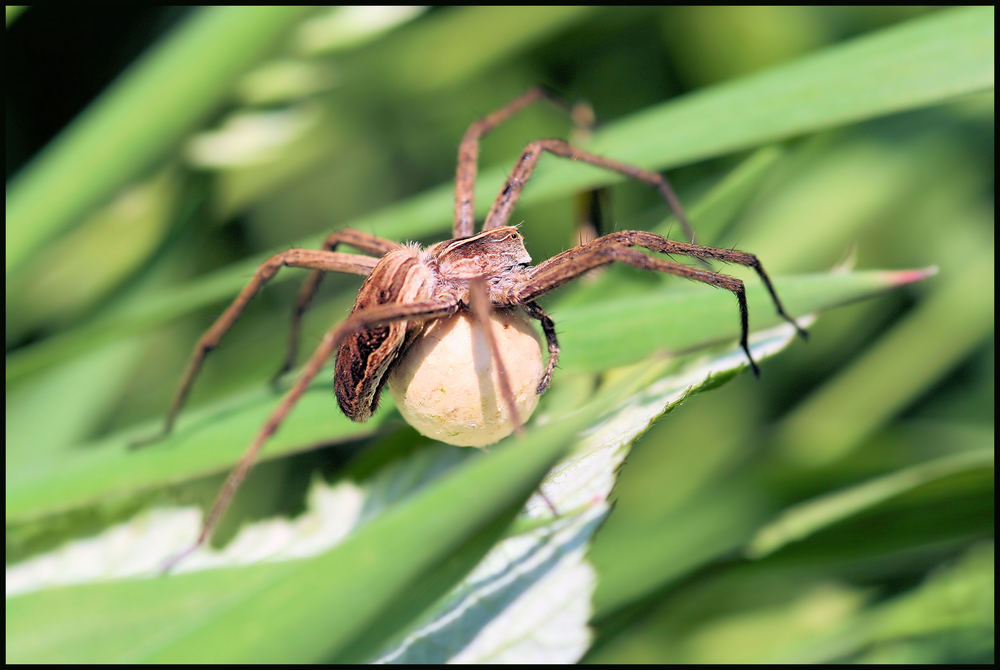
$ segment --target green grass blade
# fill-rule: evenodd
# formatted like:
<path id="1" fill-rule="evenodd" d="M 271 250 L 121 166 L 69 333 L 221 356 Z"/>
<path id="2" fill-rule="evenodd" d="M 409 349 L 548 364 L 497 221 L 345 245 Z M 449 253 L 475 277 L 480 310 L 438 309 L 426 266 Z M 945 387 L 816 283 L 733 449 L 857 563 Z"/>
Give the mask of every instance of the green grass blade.
<path id="1" fill-rule="evenodd" d="M 787 458 L 807 467 L 818 467 L 840 458 L 926 389 L 989 337 L 994 330 L 994 259 L 984 256 L 972 260 L 967 266 L 940 280 L 925 301 L 898 323 L 848 368 L 831 379 L 784 418 L 778 428 L 777 440 Z"/>
<path id="2" fill-rule="evenodd" d="M 219 7 L 202 9 L 132 67 L 16 177 L 9 187 L 6 205 L 6 262 L 8 274 L 49 238 L 76 221 L 127 182 L 147 170 L 231 94 L 230 86 L 235 77 L 263 58 L 277 42 L 311 8 L 293 7 Z"/>
<path id="3" fill-rule="evenodd" d="M 644 111 L 594 139 L 592 149 L 643 164 L 680 164 L 822 129 L 933 104 L 957 96 L 994 87 L 994 11 L 993 7 L 971 7 L 946 10 L 921 17 L 732 82 L 724 83 Z M 633 138 L 644 138 L 646 142 L 635 142 Z"/>
<path id="4" fill-rule="evenodd" d="M 656 351 L 677 352 L 710 342 L 738 337 L 739 321 L 736 301 L 731 293 L 702 286 L 686 286 L 675 290 L 652 292 L 579 306 L 564 314 L 553 313 L 553 317 L 559 326 L 562 351 L 559 365 L 567 369 L 595 371 L 629 363 Z M 802 315 L 868 296 L 883 289 L 923 278 L 929 271 L 861 272 L 846 275 L 806 275 L 775 280 L 775 287 L 790 314 Z M 752 331 L 782 323 L 762 284 L 748 282 L 747 293 Z"/>
<path id="5" fill-rule="evenodd" d="M 415 92 L 428 91 L 455 84 L 484 69 L 552 36 L 595 12 L 599 8 L 584 6 L 524 6 L 515 11 L 503 6 L 454 7 L 428 16 L 423 20 L 409 25 L 384 43 L 374 45 L 370 52 L 359 56 L 358 66 L 352 73 L 359 83 L 372 76 L 380 77 L 387 90 Z"/>
<path id="6" fill-rule="evenodd" d="M 441 479 L 435 486 L 386 511 L 331 552 L 302 562 L 67 588 L 27 595 L 7 602 L 8 658 L 32 659 L 166 661 L 214 659 L 220 661 L 317 661 L 332 658 L 377 621 L 379 611 L 417 582 L 421 575 L 462 547 L 463 543 L 522 503 L 569 444 L 571 437 L 591 419 L 587 412 L 578 412 L 576 416 L 534 431 L 523 439 L 467 463 Z M 136 611 L 149 611 L 150 617 L 136 621 Z M 85 622 L 77 620 L 80 612 L 89 612 Z M 159 603 L 147 610 L 141 603 Z M 50 616 L 59 611 L 68 619 Z"/>
<path id="7" fill-rule="evenodd" d="M 185 510 L 149 510 L 131 521 L 8 569 L 8 594 L 21 594 L 12 601 L 17 624 L 8 628 L 8 651 L 36 661 L 53 656 L 124 661 L 179 654 L 188 659 L 280 658 L 369 660 L 390 637 L 394 642 L 374 656 L 397 662 L 576 660 L 586 651 L 594 573 L 584 561 L 585 546 L 610 509 L 608 500 L 616 474 L 636 437 L 657 417 L 699 390 L 714 388 L 745 365 L 740 353 L 723 349 L 714 356 L 692 357 L 676 369 L 660 362 L 604 387 L 585 407 L 578 407 L 499 451 L 520 474 L 510 479 L 495 463 L 498 456 L 439 446 L 420 450 L 357 482 L 349 477 L 334 486 L 314 483 L 307 512 L 292 520 L 265 520 L 246 528 L 222 550 L 201 549 L 180 566 L 193 574 L 169 578 L 174 589 L 163 593 L 160 580 L 136 579 L 197 532 L 197 515 Z M 544 484 L 545 493 L 563 513 L 555 518 L 538 499 L 528 506 L 526 522 L 484 557 L 510 519 L 502 512 L 505 501 L 520 504 L 540 476 L 521 452 L 527 448 L 538 467 L 560 452 L 559 445 L 578 433 L 574 448 Z M 795 334 L 785 326 L 757 336 L 751 346 L 761 361 L 786 347 Z M 481 566 L 414 626 L 408 625 L 482 558 Z M 135 605 L 150 598 L 164 615 L 134 621 Z M 103 613 L 85 626 L 67 624 L 76 608 Z M 53 586 L 130 577 L 135 581 L 62 589 Z M 464 516 L 491 505 L 493 516 L 474 526 Z M 448 537 L 464 522 L 469 533 L 449 552 Z M 475 472 L 492 460 L 489 489 L 482 488 Z M 289 563 L 249 569 L 238 566 L 263 558 Z M 68 617 L 38 621 L 40 611 L 52 606 Z M 277 610 L 296 610 L 278 625 L 268 625 Z M 409 538 L 423 538 L 421 549 L 399 546 Z M 501 638 L 479 635 L 486 628 L 506 631 Z M 54 568 L 69 561 L 75 564 L 73 575 Z M 179 616 L 178 609 L 199 606 L 198 611 Z M 429 563 L 433 551 L 450 558 Z M 249 651 L 241 641 L 249 636 L 254 640 Z M 206 585 L 198 575 L 216 577 Z M 318 555 L 316 561 L 290 558 Z M 349 645 L 336 650 L 338 639 Z"/>
<path id="8" fill-rule="evenodd" d="M 964 555 L 928 575 L 922 583 L 893 598 L 869 607 L 837 625 L 829 626 L 822 632 L 809 636 L 761 661 L 776 663 L 819 663 L 842 662 L 847 659 L 863 663 L 953 663 L 956 656 L 955 646 L 961 647 L 957 657 L 992 656 L 992 641 L 994 637 L 995 558 L 992 542 L 972 546 Z M 921 641 L 929 646 L 922 649 Z"/>
<path id="9" fill-rule="evenodd" d="M 961 453 L 912 466 L 855 486 L 786 509 L 778 518 L 761 528 L 747 546 L 746 553 L 750 558 L 762 558 L 793 542 L 799 541 L 824 528 L 909 491 L 939 479 L 978 469 L 992 469 L 994 459 L 993 450 L 989 449 Z"/>
<path id="10" fill-rule="evenodd" d="M 11 24 L 15 22 L 22 12 L 28 8 L 28 6 L 16 6 L 12 5 L 5 7 L 5 26 L 9 28 Z"/>

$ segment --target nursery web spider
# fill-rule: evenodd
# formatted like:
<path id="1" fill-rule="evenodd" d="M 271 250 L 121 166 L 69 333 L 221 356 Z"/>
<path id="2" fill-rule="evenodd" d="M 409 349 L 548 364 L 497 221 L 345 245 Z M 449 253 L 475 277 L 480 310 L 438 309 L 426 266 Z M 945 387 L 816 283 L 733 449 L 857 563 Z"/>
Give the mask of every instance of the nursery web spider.
<path id="1" fill-rule="evenodd" d="M 424 249 L 344 228 L 328 235 L 321 250 L 293 249 L 274 255 L 258 268 L 253 278 L 198 342 L 159 436 L 169 433 L 207 354 L 216 347 L 257 291 L 284 266 L 314 270 L 301 289 L 293 314 L 289 350 L 279 375 L 294 366 L 301 319 L 326 272 L 345 272 L 366 276 L 349 318 L 329 330 L 299 376 L 251 442 L 242 459 L 228 477 L 192 548 L 171 560 L 171 565 L 206 541 L 265 442 L 275 432 L 330 357 L 337 351 L 334 387 L 341 410 L 355 422 L 370 419 L 391 369 L 430 322 L 465 313 L 484 331 L 498 368 L 502 398 L 517 428 L 520 423 L 489 321 L 493 309 L 521 308 L 540 323 L 548 346 L 548 361 L 535 390 L 540 395 L 547 389 L 560 354 L 553 321 L 535 299 L 599 266 L 618 262 L 642 269 L 673 274 L 731 291 L 737 299 L 741 329 L 740 342 L 755 375 L 760 373 L 748 347 L 748 314 L 743 282 L 730 276 L 648 255 L 636 249 L 739 264 L 753 268 L 764 283 L 779 314 L 803 336 L 807 335 L 786 312 L 758 259 L 753 254 L 698 245 L 678 199 L 663 175 L 581 150 L 560 139 L 542 139 L 527 144 L 486 217 L 480 233 L 474 233 L 474 192 L 480 139 L 493 128 L 536 100 L 547 100 L 570 112 L 570 108 L 548 90 L 537 87 L 469 126 L 458 151 L 453 237 Z M 588 163 L 655 186 L 677 218 L 691 241 L 677 242 L 649 232 L 627 230 L 603 235 L 532 266 L 519 229 L 506 224 L 540 157 L 546 152 L 562 158 Z M 368 255 L 336 252 L 344 243 Z"/>

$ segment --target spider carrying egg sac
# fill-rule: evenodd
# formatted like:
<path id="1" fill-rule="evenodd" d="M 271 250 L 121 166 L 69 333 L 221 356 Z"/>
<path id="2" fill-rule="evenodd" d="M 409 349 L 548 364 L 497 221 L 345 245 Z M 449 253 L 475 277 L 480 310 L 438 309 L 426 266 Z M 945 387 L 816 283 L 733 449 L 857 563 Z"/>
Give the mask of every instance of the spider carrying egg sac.
<path id="1" fill-rule="evenodd" d="M 389 392 L 405 420 L 421 434 L 452 445 L 482 447 L 496 442 L 512 433 L 515 427 L 502 394 L 497 366 L 493 359 L 487 339 L 470 314 L 464 312 L 431 323 L 395 365 L 388 380 Z M 537 388 L 544 370 L 540 338 L 521 309 L 493 311 L 489 323 L 500 351 L 520 421 L 525 423 L 538 404 Z"/>

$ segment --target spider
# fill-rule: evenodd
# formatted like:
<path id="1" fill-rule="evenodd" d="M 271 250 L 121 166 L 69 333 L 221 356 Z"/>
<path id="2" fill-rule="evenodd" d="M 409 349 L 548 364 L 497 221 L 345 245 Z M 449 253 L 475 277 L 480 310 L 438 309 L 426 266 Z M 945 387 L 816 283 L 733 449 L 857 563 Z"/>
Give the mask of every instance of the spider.
<path id="1" fill-rule="evenodd" d="M 284 266 L 313 270 L 303 286 L 293 313 L 289 349 L 278 376 L 294 367 L 301 319 L 326 272 L 344 272 L 366 276 L 349 318 L 328 330 L 303 370 L 251 442 L 243 457 L 228 477 L 193 546 L 169 562 L 171 566 L 206 541 L 268 438 L 273 435 L 330 357 L 337 353 L 334 386 L 339 407 L 352 421 L 366 422 L 375 410 L 383 387 L 397 362 L 433 322 L 458 316 L 469 318 L 484 333 L 498 372 L 500 394 L 517 431 L 521 422 L 490 320 L 495 310 L 521 309 L 539 322 L 547 343 L 548 361 L 534 391 L 540 396 L 548 387 L 560 353 L 554 322 L 536 301 L 539 297 L 598 267 L 617 262 L 642 269 L 677 275 L 731 291 L 737 299 L 741 330 L 740 343 L 756 376 L 760 371 L 748 348 L 748 313 L 743 282 L 730 276 L 652 256 L 635 249 L 734 263 L 752 268 L 764 283 L 779 314 L 805 338 L 806 332 L 786 313 L 765 271 L 754 254 L 696 245 L 693 231 L 670 184 L 662 175 L 584 151 L 561 139 L 541 139 L 526 145 L 477 234 L 475 230 L 474 193 L 480 139 L 492 129 L 535 101 L 547 100 L 570 112 L 571 108 L 546 88 L 535 87 L 470 126 L 461 141 L 457 164 L 453 237 L 424 249 L 344 228 L 328 235 L 321 250 L 293 249 L 272 256 L 258 268 L 251 280 L 196 345 L 158 438 L 169 433 L 207 354 L 215 348 L 259 289 Z M 521 233 L 507 222 L 540 157 L 545 153 L 587 163 L 645 182 L 659 190 L 691 241 L 677 242 L 649 232 L 629 230 L 602 235 L 533 266 Z M 339 245 L 350 245 L 364 254 L 336 252 Z"/>

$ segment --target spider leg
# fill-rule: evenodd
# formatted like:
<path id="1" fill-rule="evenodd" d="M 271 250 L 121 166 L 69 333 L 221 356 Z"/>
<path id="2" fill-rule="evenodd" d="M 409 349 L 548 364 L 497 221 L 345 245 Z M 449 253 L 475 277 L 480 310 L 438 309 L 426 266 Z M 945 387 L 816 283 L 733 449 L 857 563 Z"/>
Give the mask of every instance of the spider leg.
<path id="1" fill-rule="evenodd" d="M 318 289 L 324 276 L 324 270 L 314 270 L 303 284 L 291 316 L 290 334 L 286 356 L 281 366 L 271 380 L 272 386 L 276 386 L 284 374 L 294 367 L 298 353 L 298 348 L 301 337 L 301 325 L 302 319 Z M 334 232 L 325 239 L 322 248 L 326 251 L 335 252 L 339 244 L 347 244 L 369 254 L 380 257 L 393 250 L 401 248 L 401 244 L 352 229 L 343 229 Z"/>
<path id="2" fill-rule="evenodd" d="M 456 174 L 454 238 L 472 236 L 475 227 L 474 194 L 480 139 L 499 124 L 507 120 L 529 105 L 540 100 L 547 100 L 568 112 L 576 125 L 593 124 L 593 112 L 587 103 L 577 103 L 571 107 L 560 97 L 545 87 L 537 86 L 530 89 L 503 107 L 470 125 L 464 135 L 459 148 Z"/>
<path id="3" fill-rule="evenodd" d="M 338 348 L 346 336 L 359 331 L 400 321 L 423 321 L 454 313 L 458 306 L 456 301 L 419 302 L 407 305 L 391 304 L 377 306 L 355 312 L 340 324 L 330 329 L 310 358 L 301 375 L 286 393 L 279 404 L 255 436 L 238 463 L 228 476 L 193 545 L 184 551 L 170 558 L 162 567 L 162 571 L 166 572 L 208 540 L 213 530 L 227 509 L 237 489 L 248 473 L 265 442 L 277 431 L 291 410 L 326 363 Z"/>
<path id="4" fill-rule="evenodd" d="M 756 256 L 742 251 L 715 248 L 673 241 L 656 234 L 643 231 L 621 231 L 606 235 L 600 240 L 607 240 L 607 244 L 622 244 L 628 246 L 639 246 L 661 253 L 686 255 L 703 260 L 709 259 L 738 264 L 752 268 L 761 279 L 771 298 L 778 314 L 795 328 L 798 335 L 804 339 L 808 339 L 808 332 L 800 326 L 785 310 L 767 274 Z"/>
<path id="5" fill-rule="evenodd" d="M 377 263 L 378 259 L 360 255 L 304 249 L 292 249 L 272 256 L 259 267 L 251 280 L 196 344 L 186 370 L 165 420 L 162 430 L 152 437 L 134 442 L 130 446 L 134 448 L 159 440 L 170 433 L 178 413 L 183 405 L 208 353 L 217 347 L 223 337 L 243 311 L 250 300 L 282 267 L 298 267 L 327 272 L 345 272 L 367 276 Z"/>
<path id="6" fill-rule="evenodd" d="M 743 282 L 736 278 L 718 273 L 652 257 L 622 244 L 605 236 L 591 243 L 560 254 L 535 267 L 521 285 L 512 290 L 511 301 L 524 302 L 530 301 L 572 280 L 591 269 L 615 262 L 622 262 L 637 268 L 677 275 L 729 290 L 737 297 L 741 327 L 740 344 L 748 359 L 755 376 L 759 376 L 759 369 L 748 348 L 748 312 Z"/>
<path id="7" fill-rule="evenodd" d="M 488 341 L 493 360 L 496 362 L 501 391 L 514 425 L 514 434 L 519 437 L 523 435 L 522 424 L 516 406 L 505 366 L 500 356 L 500 350 L 489 322 L 490 305 L 488 288 L 484 279 L 480 278 L 470 282 L 470 305 L 473 317 Z M 547 338 L 551 335 L 549 342 L 550 357 L 548 366 L 542 380 L 539 384 L 537 392 L 540 396 L 547 387 L 555 361 L 558 357 L 558 345 L 555 341 L 554 325 L 546 313 L 536 303 L 530 302 L 524 307 L 531 316 L 542 321 Z M 555 518 L 559 516 L 558 510 L 539 485 L 537 492 Z M 556 351 L 553 357 L 553 345 Z"/>
<path id="8" fill-rule="evenodd" d="M 658 173 L 593 154 L 577 148 L 562 140 L 556 139 L 543 139 L 528 144 L 523 151 L 508 179 L 490 210 L 482 230 L 488 230 L 506 225 L 527 181 L 530 177 L 539 159 L 545 151 L 561 157 L 598 166 L 647 183 L 657 188 L 674 213 L 690 240 L 694 242 L 695 238 L 693 230 L 674 191 L 665 177 Z"/>
<path id="9" fill-rule="evenodd" d="M 547 343 L 549 355 L 545 372 L 537 388 L 537 394 L 542 395 L 547 389 L 550 383 L 552 374 L 557 366 L 560 350 L 555 330 L 555 324 L 549 315 L 534 301 L 529 301 L 522 306 L 531 317 L 540 321 Z"/>
<path id="10" fill-rule="evenodd" d="M 500 350 L 490 323 L 491 304 L 489 298 L 489 289 L 485 280 L 481 277 L 469 281 L 469 298 L 472 316 L 475 322 L 487 341 L 493 360 L 496 364 L 500 390 L 514 426 L 514 433 L 519 437 L 523 433 L 520 420 L 506 367 L 500 355 Z"/>

